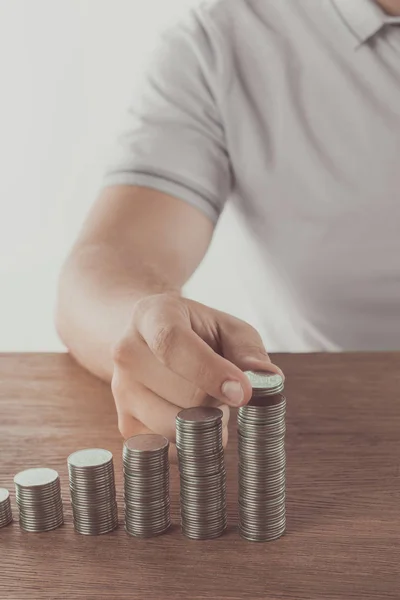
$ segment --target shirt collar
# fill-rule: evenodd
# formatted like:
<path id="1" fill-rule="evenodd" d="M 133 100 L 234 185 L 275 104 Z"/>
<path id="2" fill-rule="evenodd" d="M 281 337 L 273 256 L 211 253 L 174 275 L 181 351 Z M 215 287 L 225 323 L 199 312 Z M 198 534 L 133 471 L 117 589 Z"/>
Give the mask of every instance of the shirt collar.
<path id="1" fill-rule="evenodd" d="M 395 17 L 387 15 L 378 4 L 375 0 L 333 0 L 334 3 L 342 18 L 354 36 L 355 47 L 358 47 L 366 42 L 380 31 L 385 25 L 392 24 L 400 24 L 400 17 Z"/>

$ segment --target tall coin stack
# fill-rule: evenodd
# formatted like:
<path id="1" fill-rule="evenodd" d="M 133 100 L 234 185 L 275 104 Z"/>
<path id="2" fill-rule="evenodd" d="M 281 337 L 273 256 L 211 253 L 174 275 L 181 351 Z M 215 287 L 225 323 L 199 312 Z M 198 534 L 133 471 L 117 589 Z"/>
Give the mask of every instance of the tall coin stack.
<path id="1" fill-rule="evenodd" d="M 69 484 L 75 531 L 81 534 L 88 535 L 99 535 L 111 532 L 118 526 L 118 517 L 113 460 L 112 452 L 102 449 L 85 449 L 73 453 L 68 458 Z"/>
<path id="2" fill-rule="evenodd" d="M 16 499 L 19 510 L 20 527 L 27 532 L 43 532 L 53 530 L 63 524 L 63 510 L 59 475 L 55 470 L 47 468 L 33 468 L 21 472 L 16 475 L 14 479 L 16 491 Z"/>
<path id="3" fill-rule="evenodd" d="M 4 527 L 11 523 L 13 519 L 12 514 L 10 499 L 8 490 L 0 487 L 0 528 Z"/>
<path id="4" fill-rule="evenodd" d="M 170 512 L 169 481 L 169 442 L 165 437 L 155 434 L 141 434 L 132 437 L 125 441 L 123 448 L 124 487 L 125 511 L 125 526 L 127 533 L 137 537 L 146 538 L 163 534 L 171 525 Z"/>
<path id="5" fill-rule="evenodd" d="M 285 467 L 286 463 L 284 442 L 285 434 L 285 420 L 286 400 L 282 393 L 284 386 L 283 378 L 279 375 L 271 373 L 246 372 L 253 388 L 253 393 L 250 403 L 238 411 L 239 480 L 239 530 L 242 537 L 251 541 L 272 541 L 282 536 L 285 530 L 286 521 L 285 512 Z"/>
<path id="6" fill-rule="evenodd" d="M 176 421 L 176 442 L 180 475 L 180 498 L 182 531 L 188 538 L 197 539 L 209 539 L 219 537 L 224 531 L 227 525 L 226 502 L 226 474 L 224 464 L 224 454 L 222 442 L 222 411 L 216 408 L 208 407 L 195 407 L 183 410 L 178 415 Z"/>

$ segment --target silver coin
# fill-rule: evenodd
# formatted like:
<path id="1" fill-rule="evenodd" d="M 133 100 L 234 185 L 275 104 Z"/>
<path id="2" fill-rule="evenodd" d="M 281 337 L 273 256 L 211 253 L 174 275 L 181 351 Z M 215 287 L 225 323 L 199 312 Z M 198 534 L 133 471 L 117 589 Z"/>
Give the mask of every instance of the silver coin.
<path id="1" fill-rule="evenodd" d="M 123 450 L 124 485 L 125 521 L 125 530 L 131 535 L 138 537 L 151 537 L 159 535 L 168 529 L 170 525 L 169 474 L 169 463 L 168 456 L 169 442 L 165 437 L 152 434 L 145 434 L 130 438 L 124 443 Z"/>
<path id="2" fill-rule="evenodd" d="M 169 499 L 161 499 L 163 500 L 152 501 L 146 504 L 144 504 L 142 500 L 134 502 L 129 502 L 127 505 L 126 510 L 139 512 L 142 514 L 154 513 L 159 510 L 164 510 L 169 508 L 170 504 Z"/>
<path id="3" fill-rule="evenodd" d="M 167 524 L 161 526 L 161 527 L 148 530 L 143 530 L 131 529 L 126 526 L 126 532 L 130 535 L 135 537 L 144 539 L 158 536 L 163 534 L 167 532 L 171 524 L 167 522 Z"/>
<path id="4" fill-rule="evenodd" d="M 76 532 L 80 534 L 80 535 L 95 536 L 103 535 L 111 533 L 117 528 L 117 524 L 116 526 L 110 526 L 103 528 L 91 528 L 87 529 L 82 527 L 76 526 L 75 528 Z"/>
<path id="5" fill-rule="evenodd" d="M 216 532 L 220 532 L 222 534 L 226 529 L 227 525 L 227 521 L 220 517 L 219 519 L 211 522 L 203 521 L 198 522 L 185 520 L 182 528 L 184 532 L 189 532 L 196 535 L 200 535 L 205 537 Z"/>
<path id="6" fill-rule="evenodd" d="M 15 486 L 16 494 L 17 498 L 25 498 L 28 500 L 30 499 L 52 497 L 56 496 L 60 491 L 60 483 L 58 479 L 57 484 L 58 485 L 38 486 L 30 488 L 24 488 L 17 485 Z"/>
<path id="7" fill-rule="evenodd" d="M 160 435 L 154 434 L 141 434 L 132 437 L 126 440 L 124 445 L 126 449 L 130 452 L 141 453 L 148 453 L 159 452 L 163 450 L 167 450 L 169 446 L 168 440 L 164 437 Z"/>
<path id="8" fill-rule="evenodd" d="M 226 475 L 224 465 L 224 454 L 222 444 L 222 411 L 209 407 L 195 407 L 180 412 L 176 420 L 176 443 L 181 486 L 180 493 L 180 508 L 182 532 L 185 536 L 195 539 L 211 539 L 222 534 L 226 527 Z"/>
<path id="9" fill-rule="evenodd" d="M 116 497 L 114 466 L 112 453 L 103 449 L 96 448 L 80 450 L 73 453 L 67 458 L 68 465 L 71 503 L 75 530 L 79 533 L 85 535 L 100 535 L 111 532 L 118 526 L 118 509 Z"/>
<path id="10" fill-rule="evenodd" d="M 20 522 L 20 525 L 21 529 L 22 529 L 28 533 L 43 533 L 47 532 L 52 531 L 60 527 L 64 523 L 57 523 L 45 526 L 38 527 L 34 526 L 25 525 L 24 523 Z"/>
<path id="11" fill-rule="evenodd" d="M 163 511 L 159 511 L 153 515 L 143 515 L 127 512 L 129 513 L 125 515 L 126 519 L 125 523 L 128 528 L 145 529 L 149 530 L 151 529 L 158 528 L 162 525 L 170 522 L 170 514 L 168 509 Z"/>
<path id="12" fill-rule="evenodd" d="M 212 407 L 193 407 L 182 410 L 178 413 L 177 418 L 177 422 L 182 423 L 197 423 L 195 424 L 204 423 L 214 422 L 217 420 L 222 419 L 223 415 L 222 411 L 220 409 Z"/>
<path id="13" fill-rule="evenodd" d="M 18 486 L 25 488 L 33 488 L 37 486 L 46 486 L 56 481 L 59 477 L 57 471 L 47 468 L 32 468 L 23 471 L 17 474 L 14 478 L 14 483 Z"/>
<path id="14" fill-rule="evenodd" d="M 169 476 L 166 470 L 161 476 L 161 474 L 153 478 L 149 474 L 149 479 L 147 480 L 141 477 L 137 476 L 133 476 L 129 474 L 125 473 L 125 487 L 134 491 L 136 490 L 144 492 L 148 491 L 149 493 L 162 489 L 169 484 Z"/>
<path id="15" fill-rule="evenodd" d="M 239 456 L 238 473 L 239 477 L 238 498 L 239 532 L 242 537 L 251 541 L 271 541 L 284 534 L 286 520 L 285 497 L 286 463 L 285 442 L 286 423 L 285 425 L 286 400 L 283 394 L 283 378 L 279 375 L 269 373 L 249 372 L 248 376 L 253 388 L 253 395 L 248 405 L 239 409 L 237 421 L 238 427 L 238 444 Z"/>
<path id="16" fill-rule="evenodd" d="M 267 542 L 274 541 L 282 537 L 285 532 L 285 527 L 283 527 L 275 533 L 262 534 L 258 535 L 253 533 L 248 533 L 245 529 L 239 528 L 240 535 L 244 539 L 253 542 Z"/>
<path id="17" fill-rule="evenodd" d="M 4 488 L 0 488 L 0 528 L 8 526 L 13 520 L 12 510 L 11 505 L 10 498 L 8 490 Z"/>
<path id="18" fill-rule="evenodd" d="M 246 371 L 245 374 L 248 378 L 254 391 L 263 390 L 274 391 L 275 393 L 282 391 L 284 388 L 284 381 L 282 375 L 271 372 L 263 371 L 265 372 L 257 371 Z"/>
<path id="19" fill-rule="evenodd" d="M 141 500 L 146 497 L 150 499 L 157 498 L 163 498 L 168 495 L 168 491 L 169 487 L 167 481 L 167 485 L 162 484 L 155 488 L 146 489 L 135 487 L 130 488 L 129 486 L 124 486 L 124 493 L 127 499 L 131 499 L 140 498 Z"/>
<path id="20" fill-rule="evenodd" d="M 8 490 L 4 488 L 0 488 L 0 507 L 4 501 L 5 503 L 9 498 L 9 492 Z"/>
<path id="21" fill-rule="evenodd" d="M 107 517 L 103 517 L 102 519 L 97 521 L 93 521 L 93 519 L 86 518 L 79 516 L 74 515 L 73 517 L 74 525 L 75 529 L 80 531 L 84 529 L 87 531 L 92 530 L 92 531 L 101 529 L 102 530 L 106 530 L 113 531 L 118 525 L 118 514 L 112 514 Z"/>
<path id="22" fill-rule="evenodd" d="M 101 467 L 108 464 L 112 461 L 113 457 L 111 452 L 103 449 L 96 448 L 94 449 L 86 449 L 80 450 L 70 454 L 67 460 L 69 466 L 83 469 Z"/>
<path id="23" fill-rule="evenodd" d="M 88 472 L 82 474 L 78 476 L 70 471 L 69 474 L 69 478 L 71 485 L 81 488 L 83 487 L 90 488 L 106 488 L 113 484 L 114 473 L 113 469 L 112 470 L 104 471 L 100 474 L 94 476 Z"/>
<path id="24" fill-rule="evenodd" d="M 61 488 L 58 474 L 55 470 L 46 468 L 33 468 L 21 472 L 16 475 L 14 479 L 16 490 L 16 500 L 19 511 L 19 520 L 21 528 L 28 532 L 43 532 L 52 530 L 63 524 L 63 506 L 61 496 Z"/>
<path id="25" fill-rule="evenodd" d="M 226 524 L 216 529 L 207 530 L 203 528 L 199 530 L 195 530 L 182 526 L 182 532 L 184 536 L 190 539 L 197 540 L 205 540 L 214 539 L 222 536 L 226 528 Z"/>

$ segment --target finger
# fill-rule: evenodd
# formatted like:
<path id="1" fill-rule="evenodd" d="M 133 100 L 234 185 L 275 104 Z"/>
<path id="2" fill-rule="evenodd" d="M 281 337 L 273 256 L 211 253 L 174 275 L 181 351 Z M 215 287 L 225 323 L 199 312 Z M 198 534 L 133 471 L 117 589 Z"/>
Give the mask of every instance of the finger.
<path id="1" fill-rule="evenodd" d="M 141 335 L 156 358 L 169 369 L 195 385 L 211 396 L 225 403 L 235 406 L 241 406 L 251 398 L 251 387 L 247 378 L 237 366 L 215 353 L 191 328 L 190 323 L 182 316 L 174 320 L 166 313 L 163 319 L 144 319 L 138 323 L 138 330 Z"/>
<path id="2" fill-rule="evenodd" d="M 176 430 L 176 418 L 182 408 L 170 403 L 133 379 L 130 373 L 123 377 L 119 377 L 120 384 L 113 383 L 113 392 L 115 397 L 118 414 L 131 415 L 137 422 L 142 423 L 145 427 L 154 432 L 161 434 L 173 442 L 175 442 Z M 229 408 L 226 404 L 218 406 L 222 412 L 222 418 L 223 428 L 227 425 L 229 418 Z"/>
<path id="3" fill-rule="evenodd" d="M 126 440 L 134 435 L 155 433 L 152 431 L 140 422 L 131 414 L 118 412 L 118 427 L 122 437 Z"/>
<path id="4" fill-rule="evenodd" d="M 244 371 L 249 370 L 264 370 L 279 374 L 285 377 L 282 371 L 277 365 L 273 364 L 263 343 L 262 339 L 257 330 L 247 323 L 229 315 L 223 314 L 221 318 L 220 334 L 221 338 L 221 344 L 224 357 L 231 361 Z"/>
<path id="5" fill-rule="evenodd" d="M 137 334 L 133 333 L 124 341 L 124 359 L 123 364 L 119 359 L 119 364 L 121 364 L 121 370 L 129 376 L 132 383 L 139 382 L 159 396 L 181 408 L 188 408 L 201 405 L 210 406 L 217 406 L 221 403 L 207 394 L 193 383 L 181 377 L 169 369 L 158 360 L 156 358 L 147 345 Z"/>
<path id="6" fill-rule="evenodd" d="M 128 382 L 125 378 L 123 387 L 121 387 L 116 394 L 116 400 L 117 410 L 125 415 L 130 414 L 136 421 L 141 423 L 149 430 L 164 436 L 171 441 L 175 441 L 175 422 L 176 416 L 181 410 L 181 408 L 168 402 L 162 398 L 135 381 Z"/>
<path id="7" fill-rule="evenodd" d="M 227 445 L 229 436 L 228 430 L 228 427 L 224 427 L 222 431 L 222 441 L 224 449 Z"/>

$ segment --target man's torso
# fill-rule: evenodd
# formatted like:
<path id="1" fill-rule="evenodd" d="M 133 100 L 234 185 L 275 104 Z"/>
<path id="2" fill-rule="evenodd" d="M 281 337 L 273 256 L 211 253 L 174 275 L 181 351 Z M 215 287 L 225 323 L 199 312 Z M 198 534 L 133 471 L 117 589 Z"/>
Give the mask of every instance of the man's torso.
<path id="1" fill-rule="evenodd" d="M 233 198 L 266 261 L 266 273 L 281 290 L 284 311 L 298 326 L 303 345 L 312 349 L 400 348 L 400 27 L 388 27 L 362 44 L 350 28 L 369 16 L 366 0 L 344 0 L 356 10 L 351 16 L 341 3 L 328 0 L 276 1 L 255 1 L 239 2 L 226 19 L 226 56 L 231 59 L 229 84 L 220 105 L 235 184 Z"/>

